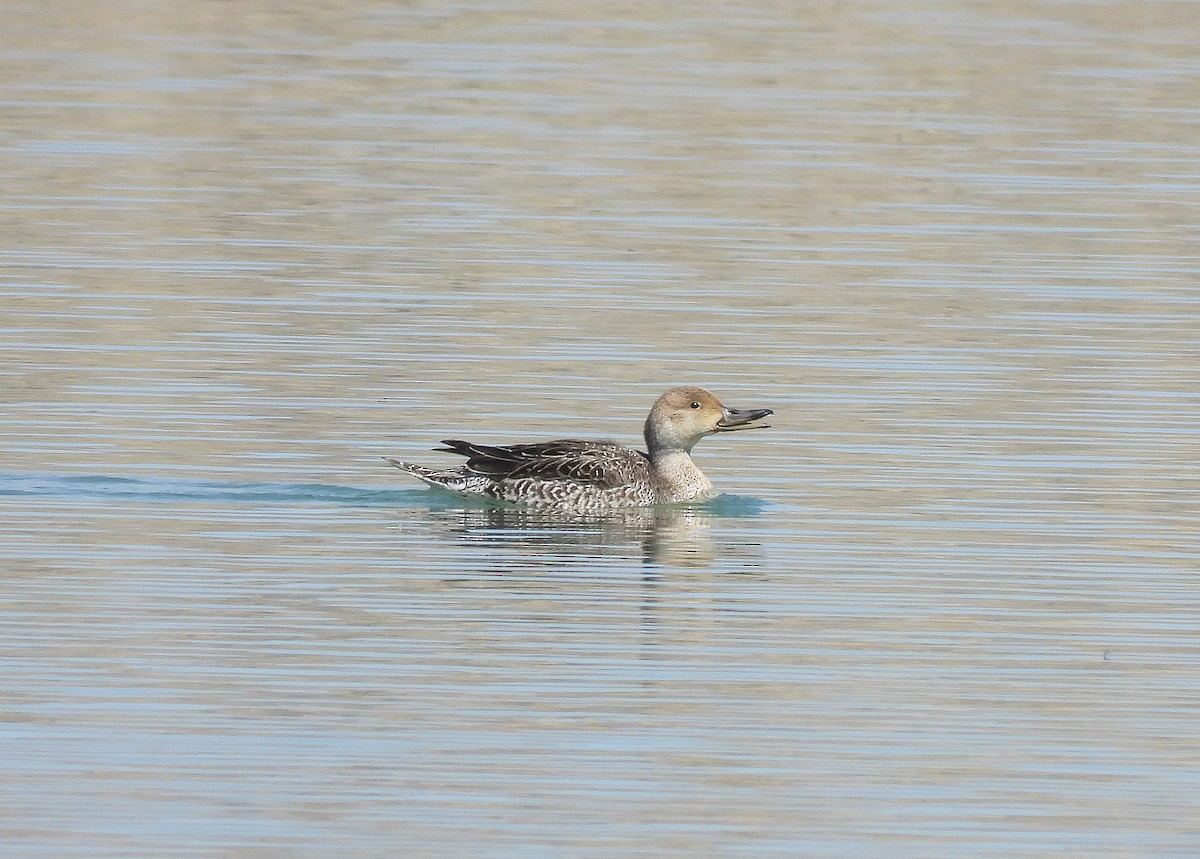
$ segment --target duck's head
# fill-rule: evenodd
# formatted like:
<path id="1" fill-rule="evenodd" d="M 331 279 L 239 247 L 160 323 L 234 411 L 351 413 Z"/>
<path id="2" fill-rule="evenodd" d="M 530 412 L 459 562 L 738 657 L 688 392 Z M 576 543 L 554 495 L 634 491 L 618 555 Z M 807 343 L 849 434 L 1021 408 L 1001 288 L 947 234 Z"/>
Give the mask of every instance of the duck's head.
<path id="1" fill-rule="evenodd" d="M 716 396 L 701 388 L 693 386 L 673 387 L 658 398 L 651 410 L 644 427 L 645 440 L 650 451 L 673 449 L 690 450 L 704 436 L 715 433 L 766 427 L 759 420 L 773 413 L 771 409 L 735 409 L 724 406 Z"/>

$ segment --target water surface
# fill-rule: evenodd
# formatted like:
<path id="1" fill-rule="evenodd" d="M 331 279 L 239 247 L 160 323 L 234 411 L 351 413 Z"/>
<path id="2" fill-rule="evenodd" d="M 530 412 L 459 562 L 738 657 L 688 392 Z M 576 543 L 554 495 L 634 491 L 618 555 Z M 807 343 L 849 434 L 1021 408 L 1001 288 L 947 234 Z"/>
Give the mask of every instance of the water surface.
<path id="1" fill-rule="evenodd" d="M 1 838 L 6 856 L 524 855 L 1097 856 L 1186 855 L 1200 851 L 1198 427 L 1200 21 L 1185 2 L 1075 2 L 784 4 L 165 3 L 10 5 L 0 57 L 0 226 L 0 640 Z M 696 457 L 726 495 L 709 505 L 578 518 L 468 504 L 411 483 L 380 457 L 445 462 L 429 449 L 446 436 L 502 441 L 589 435 L 635 443 L 648 405 L 669 384 L 709 386 L 733 406 L 774 408 L 772 429 L 701 442 Z"/>

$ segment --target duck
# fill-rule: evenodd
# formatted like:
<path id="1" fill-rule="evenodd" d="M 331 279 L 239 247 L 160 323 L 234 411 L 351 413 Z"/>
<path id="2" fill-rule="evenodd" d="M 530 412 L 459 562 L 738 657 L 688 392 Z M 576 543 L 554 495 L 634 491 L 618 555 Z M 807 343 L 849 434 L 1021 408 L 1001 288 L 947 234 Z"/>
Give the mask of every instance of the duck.
<path id="1" fill-rule="evenodd" d="M 452 468 L 432 468 L 384 456 L 390 464 L 429 485 L 464 496 L 532 506 L 586 512 L 631 507 L 704 501 L 718 495 L 711 482 L 693 461 L 691 451 L 702 438 L 714 434 L 769 427 L 760 421 L 774 412 L 769 408 L 736 409 L 725 406 L 713 393 L 693 385 L 672 386 L 655 401 L 643 426 L 646 452 L 612 442 L 574 439 L 503 445 L 491 445 L 456 439 L 443 440 L 436 450 L 466 456 L 466 463 Z"/>

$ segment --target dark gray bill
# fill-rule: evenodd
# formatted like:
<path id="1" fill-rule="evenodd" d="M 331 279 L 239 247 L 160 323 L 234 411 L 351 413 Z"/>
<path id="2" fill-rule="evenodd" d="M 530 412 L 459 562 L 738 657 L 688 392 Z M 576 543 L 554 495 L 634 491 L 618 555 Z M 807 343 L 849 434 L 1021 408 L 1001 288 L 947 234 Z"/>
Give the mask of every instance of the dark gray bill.
<path id="1" fill-rule="evenodd" d="M 741 429 L 761 428 L 767 425 L 752 423 L 774 413 L 771 409 L 752 409 L 742 410 L 725 407 L 723 411 L 723 417 L 716 425 L 717 431 L 729 431 Z"/>

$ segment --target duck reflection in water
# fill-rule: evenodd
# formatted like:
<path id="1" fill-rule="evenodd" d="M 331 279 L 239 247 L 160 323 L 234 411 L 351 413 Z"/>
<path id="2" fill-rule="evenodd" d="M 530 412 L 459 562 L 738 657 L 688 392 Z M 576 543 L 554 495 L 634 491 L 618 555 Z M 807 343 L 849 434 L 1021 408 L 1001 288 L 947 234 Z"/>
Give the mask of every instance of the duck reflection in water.
<path id="1" fill-rule="evenodd" d="M 450 534 L 491 547 L 519 551 L 524 564 L 555 566 L 567 558 L 639 558 L 646 564 L 688 568 L 705 568 L 730 555 L 730 547 L 720 546 L 714 536 L 714 524 L 719 519 L 756 516 L 765 508 L 765 502 L 751 498 L 725 495 L 714 501 L 699 505 L 624 508 L 595 514 L 573 514 L 533 507 L 509 506 L 447 507 L 435 512 L 438 518 L 451 521 Z"/>

